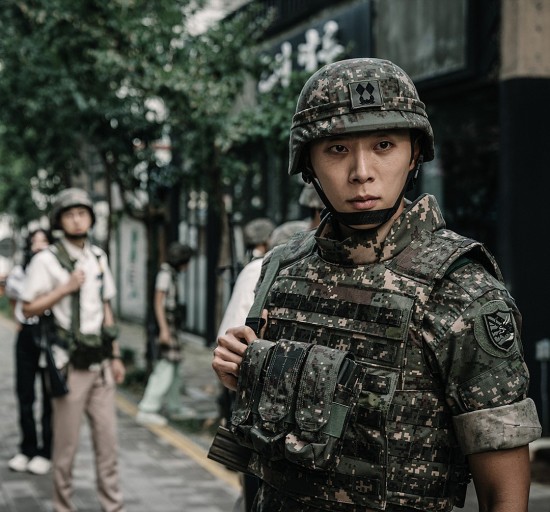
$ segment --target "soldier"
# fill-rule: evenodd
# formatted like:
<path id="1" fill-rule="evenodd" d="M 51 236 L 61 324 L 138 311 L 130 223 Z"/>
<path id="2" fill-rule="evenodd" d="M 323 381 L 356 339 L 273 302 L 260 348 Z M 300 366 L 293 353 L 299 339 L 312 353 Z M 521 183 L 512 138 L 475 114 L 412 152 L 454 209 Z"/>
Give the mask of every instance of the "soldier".
<path id="1" fill-rule="evenodd" d="M 118 477 L 115 398 L 116 384 L 123 382 L 125 371 L 116 337 L 117 331 L 110 303 L 116 292 L 105 252 L 88 241 L 88 233 L 95 220 L 93 204 L 88 194 L 83 189 L 69 188 L 59 193 L 50 212 L 51 229 L 62 230 L 64 236 L 58 242 L 34 256 L 28 267 L 22 298 L 24 316 L 42 315 L 49 310 L 54 322 L 56 360 L 61 364 L 61 358 L 68 359 L 67 394 L 53 398 L 53 446 L 52 463 L 54 490 L 53 505 L 55 512 L 69 512 L 75 510 L 72 503 L 73 465 L 79 443 L 80 427 L 84 414 L 88 417 L 93 440 L 98 492 L 102 510 L 106 512 L 122 512 L 124 508 Z"/>
<path id="2" fill-rule="evenodd" d="M 540 436 L 541 430 L 533 401 L 526 396 L 529 378 L 520 341 L 520 315 L 492 256 L 479 243 L 447 230 L 435 198 L 426 194 L 411 202 L 403 197 L 416 178 L 423 162 L 434 158 L 434 137 L 425 109 L 410 78 L 396 64 L 383 60 L 362 58 L 331 63 L 314 73 L 301 90 L 291 128 L 289 172 L 313 184 L 329 210 L 315 233 L 298 236 L 265 258 L 256 298 L 246 326 L 235 327 L 219 338 L 212 365 L 222 383 L 238 392 L 230 427 L 239 444 L 253 449 L 247 470 L 263 479 L 252 510 L 260 512 L 365 511 L 447 511 L 463 505 L 468 481 L 473 477 L 481 510 L 527 510 L 530 479 L 528 444 Z"/>
<path id="3" fill-rule="evenodd" d="M 168 423 L 168 419 L 159 413 L 165 404 L 169 419 L 177 420 L 182 418 L 181 395 L 181 374 L 182 348 L 181 331 L 186 319 L 186 305 L 179 302 L 178 281 L 180 273 L 188 270 L 189 262 L 196 252 L 190 246 L 177 242 L 172 242 L 168 248 L 166 262 L 162 263 L 156 277 L 154 300 L 154 311 L 159 329 L 157 351 L 157 360 L 148 381 L 142 399 L 138 405 L 138 412 L 136 419 L 138 423 L 163 426 Z"/>

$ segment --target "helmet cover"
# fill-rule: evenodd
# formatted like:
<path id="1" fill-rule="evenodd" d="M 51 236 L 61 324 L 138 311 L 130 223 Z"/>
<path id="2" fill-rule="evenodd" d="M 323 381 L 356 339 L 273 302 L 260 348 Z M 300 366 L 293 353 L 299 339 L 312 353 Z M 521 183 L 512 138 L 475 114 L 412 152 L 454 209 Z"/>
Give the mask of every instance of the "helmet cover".
<path id="1" fill-rule="evenodd" d="M 299 198 L 299 205 L 312 209 L 322 210 L 326 207 L 314 187 L 311 183 L 305 183 Z"/>
<path id="2" fill-rule="evenodd" d="M 261 244 L 268 243 L 271 234 L 275 228 L 275 224 L 268 218 L 257 218 L 247 223 L 244 228 L 243 233 L 245 245 L 248 247 L 253 247 Z"/>
<path id="3" fill-rule="evenodd" d="M 391 61 L 371 58 L 355 58 L 336 62 L 326 65 L 313 74 L 305 84 L 299 96 L 295 114 L 292 121 L 289 145 L 290 158 L 289 163 L 289 174 L 293 175 L 304 171 L 302 159 L 304 147 L 311 141 L 338 134 L 397 129 L 416 129 L 424 135 L 420 140 L 424 162 L 434 159 L 434 140 L 432 128 L 429 122 L 424 103 L 420 101 L 415 85 L 407 74 Z"/>
<path id="4" fill-rule="evenodd" d="M 178 242 L 174 242 L 169 245 L 167 252 L 167 261 L 172 267 L 176 269 L 182 265 L 186 265 L 195 254 L 195 250 L 191 247 L 185 244 Z"/>
<path id="5" fill-rule="evenodd" d="M 52 229 L 60 229 L 60 218 L 62 213 L 72 207 L 84 207 L 88 209 L 92 218 L 92 226 L 95 222 L 95 215 L 92 201 L 89 195 L 85 190 L 78 188 L 70 188 L 63 190 L 56 196 L 50 212 L 50 224 Z"/>

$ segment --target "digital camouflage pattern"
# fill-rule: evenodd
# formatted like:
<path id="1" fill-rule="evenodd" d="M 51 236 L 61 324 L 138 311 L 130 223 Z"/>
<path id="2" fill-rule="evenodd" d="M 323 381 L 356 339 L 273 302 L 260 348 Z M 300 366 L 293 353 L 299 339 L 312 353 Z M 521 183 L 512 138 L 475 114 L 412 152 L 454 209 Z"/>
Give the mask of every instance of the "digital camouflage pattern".
<path id="1" fill-rule="evenodd" d="M 424 161 L 432 160 L 434 156 L 434 140 L 433 133 L 424 105 L 420 100 L 415 85 L 405 72 L 390 61 L 378 59 L 359 58 L 346 60 L 328 64 L 313 74 L 303 87 L 297 103 L 296 112 L 292 121 L 289 145 L 290 158 L 289 163 L 289 174 L 297 174 L 303 171 L 302 152 L 307 143 L 320 138 L 338 134 L 387 129 L 417 129 L 424 135 L 421 142 Z"/>
<path id="2" fill-rule="evenodd" d="M 266 357 L 253 378 L 239 378 L 239 394 L 247 394 L 248 405 L 238 404 L 235 409 L 245 411 L 237 422 L 247 427 L 255 450 L 249 468 L 271 486 L 262 491 L 260 512 L 281 510 L 276 502 L 285 502 L 285 511 L 324 510 L 448 511 L 463 503 L 469 476 L 466 454 L 524 445 L 540 436 L 540 428 L 533 402 L 526 398 L 529 376 L 523 359 L 519 331 L 520 317 L 491 256 L 476 242 L 445 229 L 444 222 L 434 197 L 425 195 L 406 207 L 383 242 L 370 233 L 358 231 L 342 242 L 333 239 L 330 222 L 324 219 L 315 237 L 295 236 L 284 249 L 295 260 L 280 270 L 267 297 L 268 323 L 264 338 L 279 351 L 279 359 Z M 317 345 L 325 348 L 308 364 L 310 356 Z M 304 245 L 315 243 L 318 250 L 304 250 Z M 264 262 L 263 276 L 271 263 L 269 255 Z M 340 359 L 332 351 L 342 351 Z"/>

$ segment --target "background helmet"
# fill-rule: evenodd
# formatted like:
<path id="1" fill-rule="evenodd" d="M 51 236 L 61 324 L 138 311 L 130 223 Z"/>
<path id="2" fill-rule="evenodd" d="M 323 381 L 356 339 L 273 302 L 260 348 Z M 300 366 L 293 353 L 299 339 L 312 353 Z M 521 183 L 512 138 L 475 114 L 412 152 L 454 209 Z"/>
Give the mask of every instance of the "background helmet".
<path id="1" fill-rule="evenodd" d="M 250 248 L 262 244 L 267 243 L 271 234 L 275 228 L 275 224 L 268 218 L 259 218 L 251 221 L 245 225 L 243 232 L 244 240 L 246 247 Z"/>
<path id="2" fill-rule="evenodd" d="M 92 222 L 92 227 L 95 222 L 95 215 L 92 201 L 89 195 L 85 190 L 78 188 L 68 188 L 59 193 L 53 203 L 50 213 L 50 225 L 51 229 L 60 229 L 60 217 L 63 212 L 70 208 L 79 206 L 87 208 L 91 214 Z"/>
<path id="3" fill-rule="evenodd" d="M 305 170 L 303 150 L 308 143 L 314 140 L 333 135 L 385 129 L 416 129 L 423 135 L 419 140 L 424 162 L 434 159 L 434 141 L 432 128 L 429 122 L 424 103 L 420 101 L 415 85 L 405 72 L 390 61 L 371 58 L 358 58 L 340 61 L 326 65 L 311 76 L 304 86 L 300 94 L 291 127 L 289 146 L 290 155 L 289 174 L 297 174 Z"/>
<path id="4" fill-rule="evenodd" d="M 314 187 L 311 183 L 305 183 L 299 198 L 299 204 L 307 208 L 319 210 L 324 210 L 325 206 Z"/>
<path id="5" fill-rule="evenodd" d="M 167 252 L 167 261 L 173 268 L 178 269 L 182 265 L 186 265 L 195 254 L 194 249 L 187 245 L 179 242 L 174 242 L 169 245 Z"/>
<path id="6" fill-rule="evenodd" d="M 297 233 L 307 231 L 310 229 L 310 224 L 308 221 L 298 220 L 288 221 L 275 228 L 272 233 L 269 240 L 269 248 L 272 249 L 287 242 Z"/>

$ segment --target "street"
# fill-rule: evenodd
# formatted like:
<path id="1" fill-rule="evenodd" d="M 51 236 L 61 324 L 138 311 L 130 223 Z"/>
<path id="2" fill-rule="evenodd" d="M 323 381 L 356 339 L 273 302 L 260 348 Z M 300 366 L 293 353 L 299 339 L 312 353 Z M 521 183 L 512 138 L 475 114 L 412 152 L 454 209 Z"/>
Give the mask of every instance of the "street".
<path id="1" fill-rule="evenodd" d="M 240 490 L 237 475 L 205 457 L 211 438 L 205 433 L 186 433 L 174 426 L 145 428 L 135 422 L 137 397 L 122 387 L 117 398 L 119 429 L 119 460 L 121 481 L 127 512 L 231 512 Z M 19 434 L 14 386 L 13 348 L 15 335 L 13 323 L 0 315 L 0 348 L 4 357 L 0 359 L 0 465 L 0 512 L 51 512 L 51 475 L 37 476 L 26 473 L 14 473 L 8 469 L 7 462 L 18 450 Z M 190 418 L 206 420 L 215 414 L 216 383 L 210 368 L 211 350 L 196 340 L 187 347 L 183 367 L 183 372 L 186 391 L 182 398 L 182 407 L 188 411 Z M 74 503 L 80 512 L 99 512 L 100 508 L 96 496 L 93 458 L 88 428 L 84 421 L 74 472 Z M 550 512 L 550 486 L 532 483 L 529 507 L 529 512 Z M 143 349 L 140 326 L 123 324 L 120 339 L 121 346 L 134 349 L 139 358 Z M 477 512 L 478 507 L 473 486 L 470 485 L 465 506 L 463 512 Z"/>
<path id="2" fill-rule="evenodd" d="M 168 427 L 154 427 L 150 430 L 137 424 L 134 419 L 136 405 L 119 394 L 118 402 L 119 414 L 119 461 L 122 487 L 128 512 L 222 512 L 230 510 L 238 495 L 238 482 L 236 476 L 204 456 L 205 449 L 191 441 L 175 429 Z M 51 512 L 51 477 L 11 472 L 7 466 L 7 461 L 18 451 L 19 435 L 16 404 L 13 385 L 14 379 L 13 348 L 15 335 L 12 323 L 0 316 L 0 346 L 3 356 L 0 360 L 0 458 L 0 512 Z M 98 512 L 100 507 L 96 497 L 94 467 L 89 432 L 84 421 L 74 472 L 74 503 L 80 512 Z"/>

